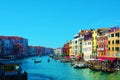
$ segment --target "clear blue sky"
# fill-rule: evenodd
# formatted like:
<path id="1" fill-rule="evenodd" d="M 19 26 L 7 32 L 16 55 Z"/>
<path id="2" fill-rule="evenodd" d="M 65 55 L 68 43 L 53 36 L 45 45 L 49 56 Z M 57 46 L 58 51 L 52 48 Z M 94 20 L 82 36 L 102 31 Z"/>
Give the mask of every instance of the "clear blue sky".
<path id="1" fill-rule="evenodd" d="M 81 29 L 88 29 L 93 28 L 108 27 L 116 25 L 120 25 L 120 0 L 0 0 L 0 35 L 6 35 L 11 36 L 9 35 L 21 36 L 29 39 L 29 45 L 33 45 L 37 46 L 38 45 L 55 48 L 60 47 L 62 47 L 64 43 L 68 40 L 72 39 L 74 34 L 78 32 Z"/>

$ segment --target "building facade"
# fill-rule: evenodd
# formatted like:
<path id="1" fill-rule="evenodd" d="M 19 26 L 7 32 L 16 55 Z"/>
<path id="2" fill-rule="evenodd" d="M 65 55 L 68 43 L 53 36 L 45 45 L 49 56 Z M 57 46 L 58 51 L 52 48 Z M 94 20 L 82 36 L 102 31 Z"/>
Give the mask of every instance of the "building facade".
<path id="1" fill-rule="evenodd" d="M 89 60 L 90 60 L 92 53 L 92 31 L 87 31 L 84 36 L 83 48 L 84 60 L 88 61 Z"/>
<path id="2" fill-rule="evenodd" d="M 108 29 L 102 28 L 100 29 L 98 29 L 98 33 L 97 40 L 98 41 L 97 44 L 98 44 L 97 55 L 99 57 L 107 57 L 108 51 Z"/>
<path id="3" fill-rule="evenodd" d="M 109 42 L 108 43 L 109 51 L 107 55 L 107 56 L 112 57 L 113 57 L 117 58 L 115 57 L 119 58 L 120 56 L 120 28 L 114 27 L 112 28 L 110 28 L 108 38 Z"/>
<path id="4" fill-rule="evenodd" d="M 61 56 L 62 54 L 62 48 L 57 48 L 55 49 L 54 50 L 54 54 L 57 56 Z"/>
<path id="5" fill-rule="evenodd" d="M 1 55 L 13 55 L 17 57 L 28 56 L 28 40 L 24 38 L 16 36 L 0 36 L 1 46 Z"/>
<path id="6" fill-rule="evenodd" d="M 1 40 L 1 52 L 2 50 L 1 55 L 13 55 L 13 46 L 12 42 L 7 38 L 9 37 L 6 37 L 2 36 L 1 38 L 0 36 Z"/>
<path id="7" fill-rule="evenodd" d="M 62 49 L 62 54 L 66 56 L 69 56 L 70 51 L 69 42 L 68 42 L 65 44 L 64 45 Z"/>
<path id="8" fill-rule="evenodd" d="M 97 39 L 98 31 L 96 30 L 92 30 L 92 58 L 96 58 L 97 56 Z"/>

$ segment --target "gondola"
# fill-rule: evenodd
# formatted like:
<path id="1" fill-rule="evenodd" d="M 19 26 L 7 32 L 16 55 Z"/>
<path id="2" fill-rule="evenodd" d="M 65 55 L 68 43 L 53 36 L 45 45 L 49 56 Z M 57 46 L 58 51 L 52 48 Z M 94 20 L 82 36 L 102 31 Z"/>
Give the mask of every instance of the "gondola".
<path id="1" fill-rule="evenodd" d="M 41 63 L 41 60 L 38 61 L 34 60 L 34 63 Z"/>
<path id="2" fill-rule="evenodd" d="M 50 59 L 48 57 L 48 62 L 50 62 Z"/>

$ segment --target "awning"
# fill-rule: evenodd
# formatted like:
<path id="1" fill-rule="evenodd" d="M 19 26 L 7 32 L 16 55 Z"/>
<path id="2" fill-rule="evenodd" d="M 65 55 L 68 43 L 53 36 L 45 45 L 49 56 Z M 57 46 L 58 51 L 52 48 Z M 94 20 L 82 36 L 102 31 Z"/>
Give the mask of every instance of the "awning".
<path id="1" fill-rule="evenodd" d="M 76 56 L 74 54 L 70 54 L 70 56 Z"/>
<path id="2" fill-rule="evenodd" d="M 70 57 L 69 56 L 65 56 L 65 58 L 69 59 Z"/>
<path id="3" fill-rule="evenodd" d="M 116 58 L 104 57 L 99 57 L 98 59 L 103 61 L 108 60 L 110 60 L 112 63 Z"/>

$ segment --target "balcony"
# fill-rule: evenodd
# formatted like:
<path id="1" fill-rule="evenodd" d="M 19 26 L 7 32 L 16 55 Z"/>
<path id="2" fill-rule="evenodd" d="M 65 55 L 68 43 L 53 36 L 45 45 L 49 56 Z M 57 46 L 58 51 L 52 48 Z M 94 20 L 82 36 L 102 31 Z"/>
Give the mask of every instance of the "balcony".
<path id="1" fill-rule="evenodd" d="M 98 50 L 104 51 L 106 49 L 102 48 L 98 48 Z"/>

